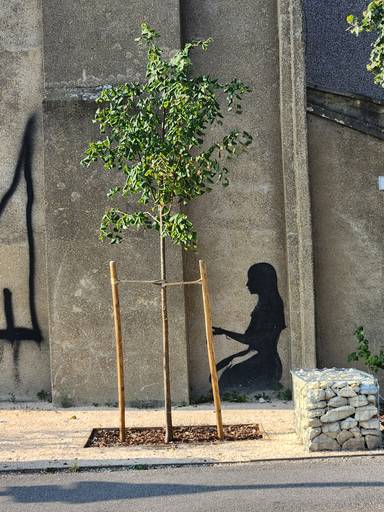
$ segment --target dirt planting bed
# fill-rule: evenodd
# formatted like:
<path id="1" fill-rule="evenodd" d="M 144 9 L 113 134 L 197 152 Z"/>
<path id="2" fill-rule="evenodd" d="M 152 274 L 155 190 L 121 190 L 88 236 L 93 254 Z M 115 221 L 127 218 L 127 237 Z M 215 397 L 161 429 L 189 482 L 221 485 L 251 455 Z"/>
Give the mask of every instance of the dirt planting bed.
<path id="1" fill-rule="evenodd" d="M 126 436 L 125 440 L 122 444 L 119 439 L 119 431 L 117 428 L 99 429 L 93 429 L 85 447 L 106 447 L 121 446 L 144 445 L 167 445 L 164 441 L 164 429 L 160 427 L 151 427 L 149 428 L 132 428 L 126 429 Z M 194 444 L 219 442 L 217 438 L 216 426 L 178 426 L 174 428 L 174 441 L 170 444 L 178 444 L 183 443 Z M 258 424 L 244 424 L 242 425 L 232 425 L 224 426 L 225 441 L 255 440 L 262 438 Z"/>

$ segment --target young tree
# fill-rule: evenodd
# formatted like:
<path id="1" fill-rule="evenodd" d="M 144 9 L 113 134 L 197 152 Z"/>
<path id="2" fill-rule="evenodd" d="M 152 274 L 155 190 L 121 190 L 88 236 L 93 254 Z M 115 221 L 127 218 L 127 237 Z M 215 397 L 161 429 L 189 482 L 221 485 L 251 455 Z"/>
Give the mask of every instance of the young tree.
<path id="1" fill-rule="evenodd" d="M 94 122 L 98 123 L 103 139 L 89 143 L 82 165 L 87 166 L 100 159 L 106 171 L 117 170 L 122 176 L 122 185 L 111 188 L 107 194 L 111 199 L 118 194 L 126 198 L 132 195 L 138 204 L 135 210 L 130 202 L 125 210 L 111 207 L 104 213 L 100 229 L 100 239 L 109 239 L 111 243 L 120 243 L 123 237 L 123 231 L 131 227 L 158 230 L 160 239 L 160 273 L 162 283 L 166 282 L 165 238 L 187 249 L 196 248 L 196 232 L 191 222 L 179 207 L 210 190 L 214 183 L 221 182 L 224 186 L 228 185 L 228 168 L 223 165 L 224 159 L 233 157 L 252 142 L 252 137 L 247 132 L 234 129 L 228 133 L 219 141 L 209 145 L 203 144 L 208 128 L 214 124 L 222 126 L 222 97 L 226 98 L 227 110 L 241 115 L 241 99 L 250 89 L 237 78 L 225 84 L 208 75 L 192 76 L 191 50 L 197 48 L 206 51 L 212 39 L 193 41 L 188 43 L 169 60 L 163 58 L 161 49 L 155 42 L 160 35 L 144 22 L 141 26 L 141 35 L 136 41 L 147 48 L 146 80 L 142 82 L 131 82 L 103 89 L 96 101 L 101 105 L 96 112 Z M 171 441 L 173 436 L 172 428 L 169 359 L 168 313 L 166 287 L 161 286 L 164 392 L 166 423 L 165 442 Z"/>

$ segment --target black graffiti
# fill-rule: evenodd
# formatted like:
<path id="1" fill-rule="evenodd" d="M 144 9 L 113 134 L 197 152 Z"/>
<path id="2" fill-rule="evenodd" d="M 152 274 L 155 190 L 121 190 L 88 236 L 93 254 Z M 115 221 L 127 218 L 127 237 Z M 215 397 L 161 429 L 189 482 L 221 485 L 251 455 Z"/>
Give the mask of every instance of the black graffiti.
<path id="1" fill-rule="evenodd" d="M 18 359 L 20 342 L 25 341 L 33 341 L 39 344 L 43 341 L 43 337 L 39 324 L 36 310 L 35 295 L 35 248 L 32 217 L 33 211 L 34 195 L 32 175 L 33 147 L 33 139 L 36 121 L 35 115 L 32 115 L 27 122 L 24 132 L 16 166 L 11 184 L 3 196 L 0 202 L 0 219 L 8 204 L 18 187 L 20 183 L 22 175 L 24 176 L 27 197 L 25 214 L 25 218 L 27 233 L 29 256 L 29 274 L 28 279 L 29 307 L 31 327 L 19 327 L 15 325 L 13 303 L 11 290 L 7 288 L 3 288 L 4 306 L 4 312 L 6 325 L 5 329 L 0 329 L 0 339 L 10 342 L 13 346 L 13 352 L 15 363 Z"/>
<path id="2" fill-rule="evenodd" d="M 282 365 L 277 349 L 278 340 L 281 332 L 285 327 L 284 306 L 278 290 L 276 272 L 273 266 L 267 263 L 258 263 L 249 267 L 247 287 L 250 293 L 258 295 L 258 301 L 251 315 L 251 321 L 245 333 L 238 333 L 218 327 L 213 328 L 213 335 L 223 335 L 248 346 L 246 350 L 236 353 L 224 359 L 217 364 L 217 370 L 222 372 L 219 381 L 220 391 L 227 391 L 241 388 L 245 391 L 250 392 L 263 389 L 271 389 L 280 381 L 282 373 Z"/>

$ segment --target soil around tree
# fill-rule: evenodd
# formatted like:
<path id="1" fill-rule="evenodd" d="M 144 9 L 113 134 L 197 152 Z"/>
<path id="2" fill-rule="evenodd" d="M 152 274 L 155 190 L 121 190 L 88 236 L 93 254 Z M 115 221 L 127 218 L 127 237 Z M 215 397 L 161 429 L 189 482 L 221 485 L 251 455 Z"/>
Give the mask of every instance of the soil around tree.
<path id="1" fill-rule="evenodd" d="M 185 443 L 191 444 L 212 443 L 219 443 L 215 426 L 177 426 L 173 428 L 174 440 L 170 443 L 166 444 L 164 440 L 164 428 L 160 427 L 156 427 L 126 428 L 125 442 L 119 442 L 119 428 L 103 428 L 93 429 L 85 447 L 96 447 L 100 448 L 111 447 L 141 445 L 153 445 L 166 446 Z M 224 438 L 223 442 L 230 441 L 255 440 L 263 438 L 258 424 L 240 424 L 238 425 L 230 425 L 224 426 Z"/>

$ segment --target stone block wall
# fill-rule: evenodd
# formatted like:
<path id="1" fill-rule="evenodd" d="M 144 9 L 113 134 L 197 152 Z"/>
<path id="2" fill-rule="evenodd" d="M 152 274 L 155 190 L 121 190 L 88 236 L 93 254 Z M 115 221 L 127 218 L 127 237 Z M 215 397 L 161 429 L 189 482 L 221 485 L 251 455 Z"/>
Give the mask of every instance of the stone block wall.
<path id="1" fill-rule="evenodd" d="M 337 450 L 372 450 L 382 446 L 378 404 L 378 383 L 376 378 L 364 372 L 353 369 L 317 369 L 315 370 L 292 370 L 292 374 L 295 411 L 295 425 L 298 436 L 309 451 Z"/>

